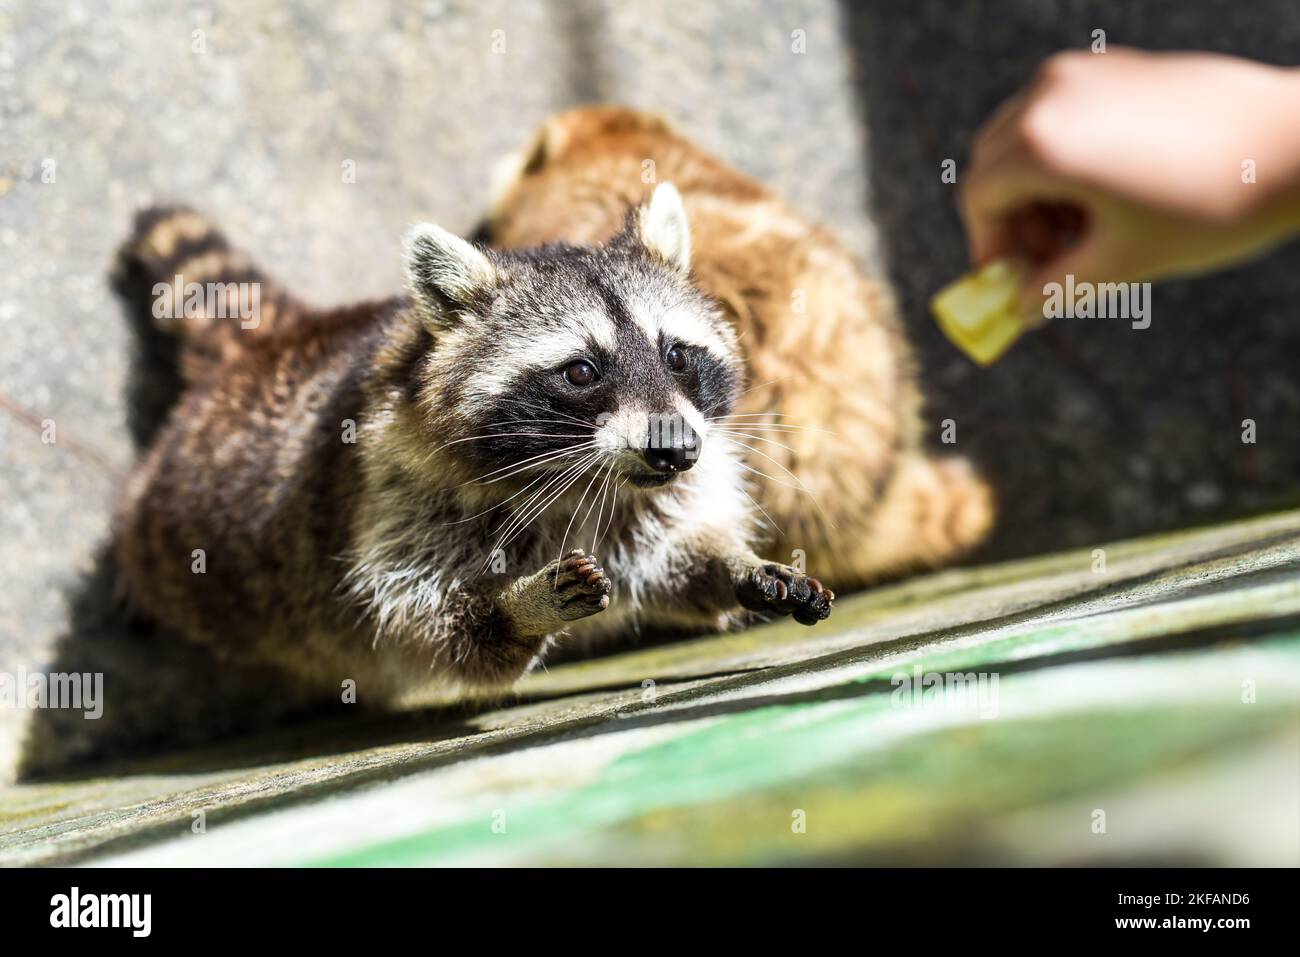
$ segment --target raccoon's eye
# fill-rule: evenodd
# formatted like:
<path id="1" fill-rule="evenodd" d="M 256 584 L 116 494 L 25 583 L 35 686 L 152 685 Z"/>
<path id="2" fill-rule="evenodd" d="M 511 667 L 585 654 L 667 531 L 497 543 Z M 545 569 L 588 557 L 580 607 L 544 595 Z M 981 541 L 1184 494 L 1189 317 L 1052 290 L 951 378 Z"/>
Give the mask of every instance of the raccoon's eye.
<path id="1" fill-rule="evenodd" d="M 564 376 L 570 384 L 581 387 L 591 384 L 597 377 L 596 370 L 592 364 L 584 360 L 580 360 L 572 363 L 565 369 Z"/>
<path id="2" fill-rule="evenodd" d="M 665 360 L 670 369 L 674 371 L 681 371 L 685 369 L 687 365 L 687 354 L 685 348 L 678 344 L 674 344 L 667 352 L 665 356 Z"/>

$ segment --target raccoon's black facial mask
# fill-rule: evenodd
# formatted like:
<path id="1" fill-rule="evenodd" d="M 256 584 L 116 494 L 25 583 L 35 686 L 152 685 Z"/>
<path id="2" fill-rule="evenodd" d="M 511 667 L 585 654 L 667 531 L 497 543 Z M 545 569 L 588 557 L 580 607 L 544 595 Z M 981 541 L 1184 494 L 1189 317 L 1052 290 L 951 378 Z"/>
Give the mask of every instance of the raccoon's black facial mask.
<path id="1" fill-rule="evenodd" d="M 418 227 L 407 239 L 410 282 L 415 301 L 435 339 L 434 358 L 440 371 L 440 404 L 456 426 L 458 450 L 481 470 L 496 468 L 513 478 L 527 479 L 539 471 L 575 472 L 596 466 L 646 488 L 666 484 L 702 460 L 711 419 L 731 412 L 741 375 L 734 334 L 715 306 L 691 284 L 689 272 L 690 241 L 685 211 L 675 189 L 663 184 L 647 206 L 633 212 L 623 233 L 602 247 L 551 246 L 526 252 L 486 253 L 435 227 Z"/>

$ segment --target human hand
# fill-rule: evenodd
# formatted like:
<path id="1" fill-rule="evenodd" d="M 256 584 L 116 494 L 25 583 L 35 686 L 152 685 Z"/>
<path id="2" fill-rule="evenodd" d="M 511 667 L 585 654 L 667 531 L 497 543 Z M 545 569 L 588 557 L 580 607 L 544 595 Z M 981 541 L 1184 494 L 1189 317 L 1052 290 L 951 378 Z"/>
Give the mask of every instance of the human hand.
<path id="1" fill-rule="evenodd" d="M 1300 228 L 1300 72 L 1224 56 L 1194 53 L 1155 53 L 1113 48 L 1107 53 L 1065 52 L 1047 60 L 1031 84 L 1001 106 L 975 137 L 970 166 L 963 178 L 962 209 L 972 259 L 980 264 L 1001 256 L 1018 256 L 1028 264 L 1021 302 L 1028 322 L 1042 322 L 1043 285 L 1074 275 L 1076 283 L 1140 281 L 1207 271 L 1250 257 Z"/>

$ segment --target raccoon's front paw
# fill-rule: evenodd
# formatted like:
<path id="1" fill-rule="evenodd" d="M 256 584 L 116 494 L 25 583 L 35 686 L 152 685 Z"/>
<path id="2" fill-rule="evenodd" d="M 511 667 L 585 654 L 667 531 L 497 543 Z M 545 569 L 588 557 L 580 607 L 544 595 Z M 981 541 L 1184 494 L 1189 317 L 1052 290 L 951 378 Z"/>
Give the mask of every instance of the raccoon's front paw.
<path id="1" fill-rule="evenodd" d="M 588 556 L 580 549 L 575 549 L 566 556 L 551 563 L 545 570 L 548 579 L 553 582 L 553 593 L 556 613 L 564 621 L 572 621 L 587 617 L 609 607 L 612 584 L 609 578 L 596 562 L 594 556 Z"/>
<path id="2" fill-rule="evenodd" d="M 774 563 L 766 563 L 748 568 L 742 575 L 735 589 L 737 599 L 744 608 L 754 611 L 768 611 L 791 616 L 801 624 L 812 625 L 830 616 L 834 592 L 823 586 L 818 580 L 799 573 L 790 567 Z"/>
<path id="3" fill-rule="evenodd" d="M 552 561 L 535 573 L 516 580 L 501 593 L 497 600 L 499 610 L 507 617 L 515 634 L 529 636 L 549 635 L 561 630 L 566 624 L 597 614 L 609 606 L 612 585 L 609 578 L 590 556 L 577 549 L 566 556 Z"/>

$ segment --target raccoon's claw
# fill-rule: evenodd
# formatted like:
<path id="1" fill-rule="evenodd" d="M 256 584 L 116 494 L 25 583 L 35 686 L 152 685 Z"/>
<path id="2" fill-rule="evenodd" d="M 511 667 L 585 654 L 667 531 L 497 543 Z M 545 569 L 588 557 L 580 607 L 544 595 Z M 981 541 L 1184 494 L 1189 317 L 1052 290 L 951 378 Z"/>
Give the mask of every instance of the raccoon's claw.
<path id="1" fill-rule="evenodd" d="M 784 565 L 769 563 L 750 568 L 743 576 L 736 588 L 737 599 L 744 608 L 754 611 L 772 611 L 784 615 L 790 615 L 801 624 L 812 625 L 829 617 L 835 594 L 816 579 L 803 575 Z"/>
<path id="2" fill-rule="evenodd" d="M 612 583 L 593 556 L 588 556 L 580 549 L 575 549 L 554 564 L 554 590 L 558 599 L 558 610 L 563 620 L 575 620 L 603 610 L 609 606 Z"/>

